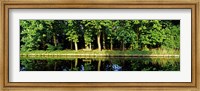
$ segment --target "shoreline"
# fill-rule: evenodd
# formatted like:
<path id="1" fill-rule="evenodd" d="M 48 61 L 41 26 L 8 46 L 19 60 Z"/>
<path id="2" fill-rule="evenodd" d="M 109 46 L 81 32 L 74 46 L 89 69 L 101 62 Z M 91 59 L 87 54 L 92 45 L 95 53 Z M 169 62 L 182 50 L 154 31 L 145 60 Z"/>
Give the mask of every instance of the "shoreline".
<path id="1" fill-rule="evenodd" d="M 20 56 L 28 56 L 26 57 L 30 56 L 32 57 L 37 56 L 54 57 L 58 56 L 59 57 L 63 56 L 64 57 L 178 57 L 180 56 L 180 52 L 179 51 L 171 50 L 158 50 L 142 51 L 133 51 L 127 50 L 127 51 L 111 50 L 113 51 L 108 50 L 104 50 L 100 51 L 96 50 L 88 51 L 80 50 L 76 51 L 72 50 L 65 50 L 51 51 L 35 50 L 37 51 L 21 52 L 20 51 Z"/>
<path id="2" fill-rule="evenodd" d="M 20 54 L 20 56 L 25 56 L 23 57 L 28 56 L 26 57 L 32 56 L 32 57 L 36 56 L 40 56 L 53 57 L 58 56 L 59 58 L 59 56 L 74 57 L 178 57 L 181 55 L 177 55 L 173 54 L 174 55 L 170 54 Z"/>

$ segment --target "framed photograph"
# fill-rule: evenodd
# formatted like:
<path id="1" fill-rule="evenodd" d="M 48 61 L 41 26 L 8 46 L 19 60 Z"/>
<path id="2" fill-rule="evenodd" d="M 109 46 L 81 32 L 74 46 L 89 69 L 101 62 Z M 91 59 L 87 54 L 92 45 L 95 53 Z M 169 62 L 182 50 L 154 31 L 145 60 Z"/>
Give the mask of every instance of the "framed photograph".
<path id="1" fill-rule="evenodd" d="M 38 87 L 59 89 L 57 88 L 62 88 L 66 90 L 79 89 L 95 89 L 116 90 L 120 88 L 124 89 L 139 89 L 137 90 L 153 89 L 160 90 L 164 88 L 171 90 L 173 88 L 177 90 L 184 89 L 198 90 L 199 84 L 198 49 L 198 31 L 199 19 L 198 15 L 199 5 L 197 1 L 185 2 L 145 2 L 127 1 L 123 2 L 119 1 L 93 1 L 75 2 L 71 1 L 57 2 L 22 2 L 2 1 L 2 39 L 1 48 L 3 49 L 1 58 L 2 72 L 2 83 L 4 89 L 11 88 L 24 88 L 22 89 Z"/>

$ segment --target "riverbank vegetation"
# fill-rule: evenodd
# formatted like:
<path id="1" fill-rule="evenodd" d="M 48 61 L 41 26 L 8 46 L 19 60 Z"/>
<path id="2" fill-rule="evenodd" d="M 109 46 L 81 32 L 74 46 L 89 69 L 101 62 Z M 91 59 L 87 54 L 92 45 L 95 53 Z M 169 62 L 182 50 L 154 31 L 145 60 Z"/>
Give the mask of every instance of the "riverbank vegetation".
<path id="1" fill-rule="evenodd" d="M 142 54 L 140 55 L 147 54 L 170 54 L 179 55 L 180 45 L 180 20 L 20 20 L 20 54 L 24 55 L 29 54 Z"/>
<path id="2" fill-rule="evenodd" d="M 94 57 L 98 57 L 105 56 L 109 57 L 118 56 L 129 56 L 136 57 L 147 56 L 151 57 L 158 56 L 162 57 L 173 56 L 178 56 L 179 58 L 179 53 L 181 53 L 177 50 L 153 50 L 145 51 L 133 50 L 135 51 L 129 50 L 122 51 L 118 50 L 104 50 L 100 51 L 96 50 L 87 51 L 83 50 L 73 51 L 75 50 L 62 50 L 50 51 L 46 50 L 48 51 L 40 50 L 33 50 L 35 51 L 31 51 L 21 52 L 20 55 L 23 56 L 69 56 L 67 57 L 72 56 L 83 57 L 81 56 L 88 57 L 86 56 Z"/>

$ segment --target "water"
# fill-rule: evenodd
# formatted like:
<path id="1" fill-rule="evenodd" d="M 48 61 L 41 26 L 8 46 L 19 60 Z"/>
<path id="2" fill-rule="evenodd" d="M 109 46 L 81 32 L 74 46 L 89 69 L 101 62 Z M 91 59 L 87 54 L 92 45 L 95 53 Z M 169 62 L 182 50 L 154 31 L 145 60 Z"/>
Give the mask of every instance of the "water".
<path id="1" fill-rule="evenodd" d="M 62 57 L 57 58 L 53 57 L 54 58 L 46 57 L 39 57 L 41 58 L 33 57 L 21 57 L 20 60 L 20 71 L 180 71 L 180 58 L 171 57 L 163 58 L 159 58 L 155 57 L 151 58 L 147 57 L 118 57 L 108 58 L 110 57 L 104 58 L 77 58 L 73 57 L 67 58 L 60 58 Z"/>

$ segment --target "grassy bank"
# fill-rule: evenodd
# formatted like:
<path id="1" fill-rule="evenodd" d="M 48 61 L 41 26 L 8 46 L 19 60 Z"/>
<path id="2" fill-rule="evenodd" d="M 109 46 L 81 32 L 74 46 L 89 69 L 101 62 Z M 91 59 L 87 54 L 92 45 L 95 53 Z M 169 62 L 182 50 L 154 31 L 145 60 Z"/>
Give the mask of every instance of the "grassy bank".
<path id="1" fill-rule="evenodd" d="M 135 51 L 129 50 L 124 51 L 116 50 L 104 50 L 100 51 L 96 50 L 77 50 L 79 51 L 71 50 L 60 50 L 50 51 L 40 50 L 36 50 L 34 51 L 24 52 L 20 52 L 20 55 L 23 56 L 179 56 L 180 52 L 181 51 L 173 50 L 155 50 L 143 51 L 133 50 Z"/>

